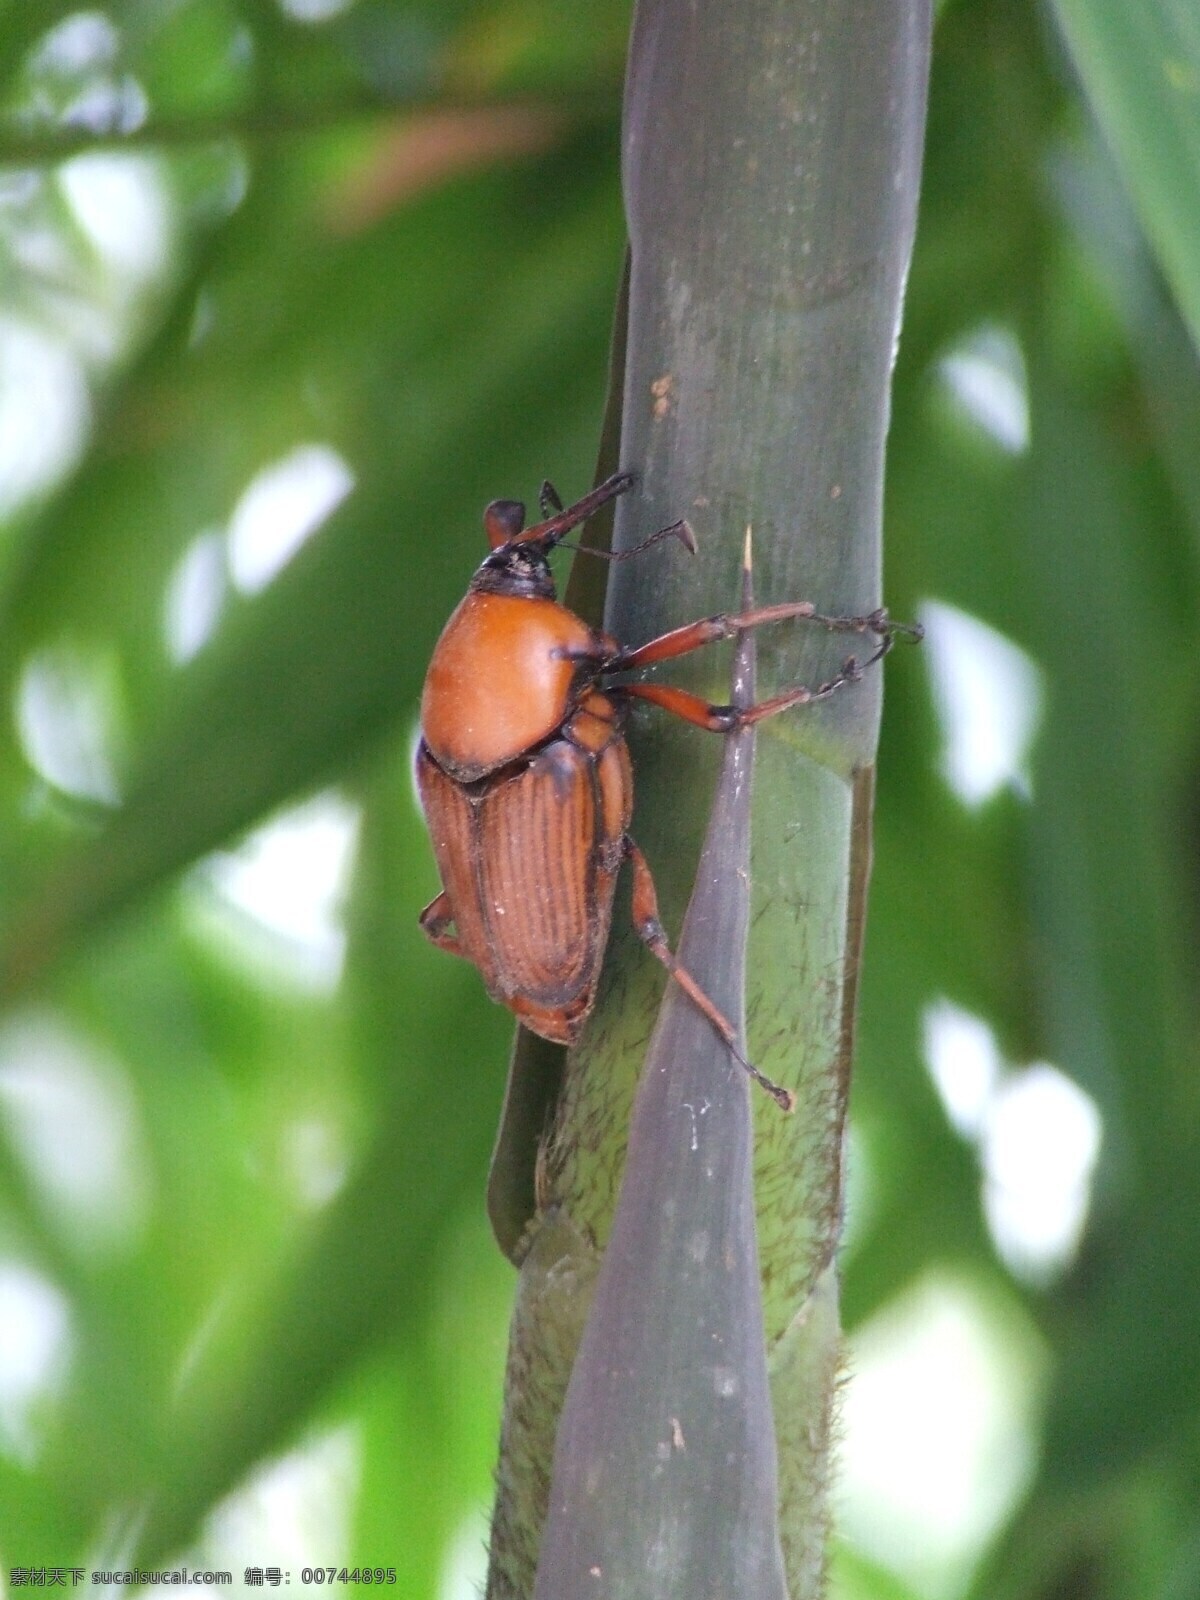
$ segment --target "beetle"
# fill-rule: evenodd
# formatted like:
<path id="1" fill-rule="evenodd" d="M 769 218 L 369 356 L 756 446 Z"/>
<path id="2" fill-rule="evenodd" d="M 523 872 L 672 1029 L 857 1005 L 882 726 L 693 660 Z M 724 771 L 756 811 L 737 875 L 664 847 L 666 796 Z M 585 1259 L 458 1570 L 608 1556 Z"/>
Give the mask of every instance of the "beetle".
<path id="1" fill-rule="evenodd" d="M 887 653 L 897 632 L 920 634 L 879 611 L 860 617 L 824 617 L 806 600 L 702 618 L 631 649 L 592 627 L 558 601 L 548 556 L 566 535 L 634 483 L 631 473 L 617 473 L 566 509 L 548 482 L 541 493 L 542 521 L 526 529 L 523 503 L 499 499 L 487 506 L 483 521 L 490 549 L 435 645 L 423 690 L 416 775 L 442 888 L 420 915 L 420 926 L 432 943 L 475 964 L 490 996 L 534 1032 L 560 1045 L 574 1044 L 593 1006 L 610 927 L 618 869 L 627 860 L 633 871 L 632 913 L 637 933 L 720 1034 L 739 1063 L 788 1110 L 793 1098 L 742 1058 L 730 1023 L 672 953 L 659 914 L 651 869 L 629 832 L 633 803 L 633 773 L 622 725 L 630 700 L 646 700 L 701 728 L 725 733 L 833 693 Z M 681 688 L 652 682 L 605 683 L 610 676 L 676 658 L 745 629 L 793 618 L 872 636 L 876 648 L 862 666 L 851 656 L 833 678 L 813 688 L 796 686 L 747 708 L 712 704 Z M 679 521 L 624 552 L 584 552 L 623 560 L 670 536 L 696 549 L 689 525 Z"/>

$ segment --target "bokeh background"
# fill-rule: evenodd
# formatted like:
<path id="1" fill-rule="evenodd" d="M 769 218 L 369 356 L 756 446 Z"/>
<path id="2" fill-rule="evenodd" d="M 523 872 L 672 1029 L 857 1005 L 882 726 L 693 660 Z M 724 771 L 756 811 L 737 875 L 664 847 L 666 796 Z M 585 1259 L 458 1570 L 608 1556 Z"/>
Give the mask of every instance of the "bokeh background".
<path id="1" fill-rule="evenodd" d="M 119 1566 L 141 1542 L 220 1568 L 385 1565 L 412 1600 L 466 1600 L 480 1584 L 512 1271 L 489 1238 L 481 1199 L 512 1029 L 469 969 L 423 944 L 415 914 L 437 888 L 408 773 L 423 663 L 481 553 L 480 508 L 553 477 L 572 496 L 591 481 L 624 239 L 617 174 L 626 5 L 599 0 L 120 0 L 89 6 L 8 0 L 0 24 L 0 1586 L 17 1566 Z M 938 14 L 922 213 L 895 386 L 887 513 L 887 600 L 928 625 L 927 647 L 890 663 L 852 1129 L 836 1600 L 1188 1600 L 1200 1592 L 1200 1296 L 1196 1059 L 1197 543 L 1200 524 L 1200 186 L 1200 24 L 1182 4 L 949 0 Z"/>

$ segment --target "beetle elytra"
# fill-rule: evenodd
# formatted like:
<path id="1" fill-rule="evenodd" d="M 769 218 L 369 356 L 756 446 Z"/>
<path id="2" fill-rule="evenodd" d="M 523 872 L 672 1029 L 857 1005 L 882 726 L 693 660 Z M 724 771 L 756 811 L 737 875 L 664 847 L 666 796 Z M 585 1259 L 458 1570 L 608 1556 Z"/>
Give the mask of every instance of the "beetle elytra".
<path id="1" fill-rule="evenodd" d="M 492 999 L 508 1007 L 527 1028 L 556 1043 L 574 1044 L 592 1007 L 609 932 L 617 872 L 626 859 L 633 869 L 633 916 L 638 934 L 725 1040 L 735 1058 L 788 1110 L 793 1097 L 742 1059 L 730 1023 L 674 957 L 662 926 L 649 865 L 628 832 L 633 808 L 633 775 L 622 723 L 629 700 L 642 699 L 710 731 L 727 732 L 833 693 L 887 653 L 897 632 L 920 635 L 879 611 L 860 617 L 826 617 L 805 600 L 702 618 L 632 649 L 597 631 L 557 601 L 548 557 L 564 536 L 633 483 L 631 474 L 613 475 L 565 511 L 549 484 L 542 489 L 543 521 L 526 529 L 520 502 L 496 501 L 483 514 L 490 550 L 435 646 L 424 686 L 416 777 L 443 889 L 420 915 L 421 928 L 435 944 L 474 963 Z M 672 659 L 750 627 L 798 618 L 874 639 L 873 653 L 860 665 L 852 656 L 829 681 L 811 688 L 796 686 L 747 708 L 714 705 L 681 688 L 657 683 L 605 683 L 609 676 Z M 689 528 L 681 521 L 611 559 L 623 559 L 670 535 L 694 549 Z"/>

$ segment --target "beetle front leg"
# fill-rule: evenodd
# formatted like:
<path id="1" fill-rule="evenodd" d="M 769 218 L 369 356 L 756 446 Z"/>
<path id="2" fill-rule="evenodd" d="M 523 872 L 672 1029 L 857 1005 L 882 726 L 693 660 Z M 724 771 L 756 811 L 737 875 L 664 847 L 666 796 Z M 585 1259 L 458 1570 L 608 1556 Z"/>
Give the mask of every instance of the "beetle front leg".
<path id="1" fill-rule="evenodd" d="M 424 909 L 419 915 L 419 926 L 427 938 L 438 947 L 450 953 L 469 960 L 470 958 L 464 950 L 457 935 L 448 931 L 455 920 L 448 896 L 443 889 Z"/>
<path id="2" fill-rule="evenodd" d="M 830 631 L 866 634 L 884 641 L 870 660 L 876 660 L 889 649 L 895 634 L 900 633 L 919 639 L 924 631 L 919 626 L 894 622 L 883 608 L 863 616 L 834 616 L 818 613 L 811 601 L 796 601 L 761 607 L 739 614 L 717 614 L 680 627 L 634 648 L 622 650 L 606 664 L 606 671 L 623 671 L 679 657 L 718 640 L 728 639 L 748 629 L 786 620 L 799 620 L 815 623 Z"/>
<path id="3" fill-rule="evenodd" d="M 739 1065 L 788 1112 L 794 1110 L 795 1098 L 791 1092 L 769 1079 L 743 1057 L 738 1048 L 735 1032 L 730 1022 L 671 951 L 659 914 L 656 891 L 649 866 L 644 855 L 631 837 L 625 835 L 622 846 L 624 855 L 630 861 L 633 871 L 632 914 L 636 932 L 722 1039 Z"/>

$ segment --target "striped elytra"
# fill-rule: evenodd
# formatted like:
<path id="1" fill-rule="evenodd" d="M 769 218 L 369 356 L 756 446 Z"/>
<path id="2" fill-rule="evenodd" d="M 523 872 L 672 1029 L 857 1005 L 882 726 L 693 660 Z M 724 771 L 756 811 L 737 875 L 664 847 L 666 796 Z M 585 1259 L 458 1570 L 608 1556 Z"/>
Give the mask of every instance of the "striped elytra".
<path id="1" fill-rule="evenodd" d="M 568 722 L 560 738 L 552 739 L 526 760 L 471 786 L 459 783 L 442 770 L 423 741 L 416 771 L 444 893 L 453 909 L 459 952 L 478 967 L 491 998 L 509 1007 L 535 1031 L 560 1043 L 573 1043 L 592 1005 L 610 923 L 615 882 L 632 808 L 632 780 L 626 746 L 610 702 L 595 694 L 590 699 L 607 710 L 611 721 L 584 709 Z"/>

